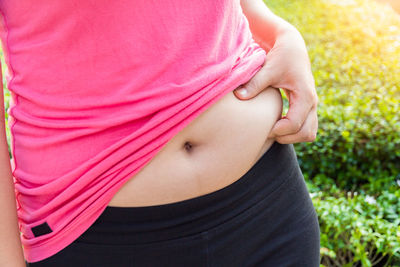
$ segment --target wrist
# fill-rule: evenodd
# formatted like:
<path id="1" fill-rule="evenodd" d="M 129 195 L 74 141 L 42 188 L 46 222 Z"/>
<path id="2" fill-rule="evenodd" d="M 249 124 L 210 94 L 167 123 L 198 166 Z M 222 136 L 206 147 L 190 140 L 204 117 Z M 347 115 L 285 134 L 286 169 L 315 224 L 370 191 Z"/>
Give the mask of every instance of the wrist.
<path id="1" fill-rule="evenodd" d="M 253 36 L 254 40 L 266 51 L 269 52 L 277 43 L 281 42 L 285 42 L 289 40 L 295 40 L 304 42 L 304 41 L 299 31 L 292 25 L 286 21 L 278 17 L 277 17 L 273 27 L 268 27 L 270 28 L 263 31 L 256 35 L 254 33 Z"/>

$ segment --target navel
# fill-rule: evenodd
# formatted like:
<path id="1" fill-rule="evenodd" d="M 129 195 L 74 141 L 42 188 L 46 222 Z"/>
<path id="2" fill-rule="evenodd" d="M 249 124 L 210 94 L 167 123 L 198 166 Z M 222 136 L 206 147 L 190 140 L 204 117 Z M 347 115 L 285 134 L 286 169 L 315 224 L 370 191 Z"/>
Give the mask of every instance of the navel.
<path id="1" fill-rule="evenodd" d="M 183 146 L 185 150 L 185 151 L 190 152 L 192 151 L 194 146 L 191 142 L 187 141 L 186 141 Z"/>

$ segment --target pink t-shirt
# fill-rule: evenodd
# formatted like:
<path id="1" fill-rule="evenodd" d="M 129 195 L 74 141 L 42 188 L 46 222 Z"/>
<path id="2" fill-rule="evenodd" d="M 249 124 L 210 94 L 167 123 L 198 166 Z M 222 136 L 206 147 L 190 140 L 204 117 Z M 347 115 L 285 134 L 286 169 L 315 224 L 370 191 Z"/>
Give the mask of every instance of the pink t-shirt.
<path id="1" fill-rule="evenodd" d="M 11 131 L 12 163 L 22 244 L 27 261 L 36 262 L 55 254 L 79 237 L 100 215 L 119 188 L 148 163 L 169 140 L 214 103 L 241 84 L 246 82 L 261 68 L 267 54 L 253 39 L 239 0 L 201 0 L 197 1 L 179 0 L 158 1 L 152 0 L 55 0 L 27 0 L 23 1 L 3 0 L 0 4 L 0 36 L 8 70 L 6 76 L 8 87 L 12 95 L 8 121 Z"/>

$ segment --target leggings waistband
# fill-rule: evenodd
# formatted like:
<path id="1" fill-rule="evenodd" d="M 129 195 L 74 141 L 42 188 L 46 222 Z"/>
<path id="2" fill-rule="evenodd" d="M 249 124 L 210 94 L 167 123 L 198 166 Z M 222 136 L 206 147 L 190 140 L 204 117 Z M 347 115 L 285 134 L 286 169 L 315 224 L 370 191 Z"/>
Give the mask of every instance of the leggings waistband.
<path id="1" fill-rule="evenodd" d="M 275 142 L 243 176 L 231 184 L 219 190 L 197 197 L 177 202 L 153 206 L 137 207 L 117 207 L 107 206 L 95 223 L 77 240 L 87 240 L 100 235 L 109 242 L 122 243 L 118 235 L 132 235 L 130 242 L 134 239 L 140 240 L 149 239 L 175 238 L 181 236 L 185 236 L 204 231 L 224 222 L 250 208 L 262 199 L 266 198 L 275 191 L 296 171 L 301 173 L 293 146 Z"/>

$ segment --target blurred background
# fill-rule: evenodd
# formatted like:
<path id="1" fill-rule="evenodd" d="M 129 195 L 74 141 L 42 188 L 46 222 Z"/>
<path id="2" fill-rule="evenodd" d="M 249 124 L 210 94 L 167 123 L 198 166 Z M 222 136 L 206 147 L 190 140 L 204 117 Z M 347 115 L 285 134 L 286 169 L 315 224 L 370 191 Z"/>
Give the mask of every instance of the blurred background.
<path id="1" fill-rule="evenodd" d="M 326 266 L 400 266 L 400 71 L 400 14 L 400 0 L 265 0 L 266 4 L 277 14 L 290 22 L 298 28 L 305 38 L 311 60 L 319 98 L 319 128 L 316 141 L 312 143 L 295 144 L 299 161 L 319 217 L 321 232 L 321 265 Z"/>
<path id="2" fill-rule="evenodd" d="M 311 60 L 319 98 L 319 128 L 316 142 L 295 144 L 298 159 L 319 217 L 321 232 L 321 266 L 400 266 L 400 14 L 400 0 L 264 0 L 268 7 L 298 28 L 305 39 Z M 8 110 L 10 95 L 5 82 L 5 67 L 3 55 L 1 50 L 6 111 Z M 8 140 L 10 145 L 10 133 L 7 125 Z"/>

